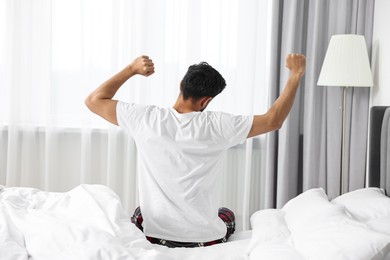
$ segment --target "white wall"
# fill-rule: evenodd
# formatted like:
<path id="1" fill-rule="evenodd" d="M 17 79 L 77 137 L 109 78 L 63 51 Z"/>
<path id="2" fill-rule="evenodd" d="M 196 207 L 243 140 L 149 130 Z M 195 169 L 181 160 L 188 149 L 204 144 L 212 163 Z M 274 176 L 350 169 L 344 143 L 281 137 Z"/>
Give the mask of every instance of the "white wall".
<path id="1" fill-rule="evenodd" d="M 372 68 L 374 79 L 374 85 L 371 91 L 371 106 L 386 106 L 390 105 L 390 32 L 390 0 L 376 0 L 375 5 L 373 37 L 372 62 Z"/>

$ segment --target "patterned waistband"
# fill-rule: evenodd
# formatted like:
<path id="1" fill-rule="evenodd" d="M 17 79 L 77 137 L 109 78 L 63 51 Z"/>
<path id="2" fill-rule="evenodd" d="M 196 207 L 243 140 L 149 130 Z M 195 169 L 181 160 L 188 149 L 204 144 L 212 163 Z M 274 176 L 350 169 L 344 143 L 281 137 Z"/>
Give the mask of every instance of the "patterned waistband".
<path id="1" fill-rule="evenodd" d="M 172 241 L 158 238 L 150 237 L 146 237 L 151 243 L 156 244 L 163 245 L 169 247 L 186 247 L 190 248 L 197 247 L 203 247 L 227 242 L 228 238 L 235 232 L 235 216 L 233 212 L 229 209 L 224 207 L 220 207 L 218 211 L 218 215 L 224 222 L 227 228 L 227 232 L 225 237 L 213 241 L 205 242 L 184 242 Z M 137 207 L 131 220 L 142 232 L 143 230 L 142 222 L 143 224 L 143 219 L 140 207 Z"/>

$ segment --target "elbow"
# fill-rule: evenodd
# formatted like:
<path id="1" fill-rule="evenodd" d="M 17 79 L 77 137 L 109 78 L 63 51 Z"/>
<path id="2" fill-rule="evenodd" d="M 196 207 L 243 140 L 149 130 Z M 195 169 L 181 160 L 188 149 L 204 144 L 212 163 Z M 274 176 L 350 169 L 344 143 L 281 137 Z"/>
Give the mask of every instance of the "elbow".
<path id="1" fill-rule="evenodd" d="M 91 110 L 92 104 L 91 98 L 89 95 L 84 101 L 85 104 L 89 110 Z"/>
<path id="2" fill-rule="evenodd" d="M 269 125 L 273 132 L 274 131 L 278 130 L 282 127 L 283 123 L 283 122 L 279 120 L 277 120 L 270 122 L 270 124 Z"/>
<path id="3" fill-rule="evenodd" d="M 89 95 L 84 101 L 85 104 L 90 111 L 94 112 L 94 107 L 96 107 L 96 97 L 95 99 L 93 95 Z"/>
<path id="4" fill-rule="evenodd" d="M 274 130 L 278 130 L 283 126 L 283 122 L 279 122 L 275 123 L 273 127 L 274 127 Z"/>
<path id="5" fill-rule="evenodd" d="M 284 121 L 278 114 L 277 112 L 272 109 L 268 111 L 268 127 L 273 131 L 279 130 L 282 126 Z"/>

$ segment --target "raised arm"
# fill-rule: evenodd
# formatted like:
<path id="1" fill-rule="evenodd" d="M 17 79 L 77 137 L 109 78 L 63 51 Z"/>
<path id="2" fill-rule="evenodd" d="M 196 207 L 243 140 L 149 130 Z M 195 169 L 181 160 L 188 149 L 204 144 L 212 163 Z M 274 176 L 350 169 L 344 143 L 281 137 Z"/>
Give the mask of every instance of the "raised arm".
<path id="1" fill-rule="evenodd" d="M 284 89 L 281 94 L 278 98 L 266 113 L 262 115 L 255 115 L 254 118 L 252 127 L 248 135 L 248 138 L 272 131 L 280 129 L 280 128 L 287 117 L 293 105 L 297 90 L 300 84 L 301 79 L 305 71 L 306 63 L 305 56 L 300 54 L 289 54 L 286 59 L 286 66 L 290 71 L 290 75 Z"/>
<path id="2" fill-rule="evenodd" d="M 117 100 L 112 99 L 121 86 L 130 78 L 135 75 L 139 74 L 147 77 L 154 73 L 154 65 L 152 60 L 147 56 L 140 56 L 127 66 L 121 71 L 103 83 L 86 98 L 85 101 L 86 106 L 94 113 L 100 116 L 113 124 L 118 125 L 116 114 L 116 108 Z"/>

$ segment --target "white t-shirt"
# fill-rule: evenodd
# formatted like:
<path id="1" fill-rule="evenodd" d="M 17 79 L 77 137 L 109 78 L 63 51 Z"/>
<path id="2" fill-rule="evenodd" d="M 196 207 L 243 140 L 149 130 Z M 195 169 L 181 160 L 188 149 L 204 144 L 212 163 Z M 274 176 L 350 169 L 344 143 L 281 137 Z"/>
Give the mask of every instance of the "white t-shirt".
<path id="1" fill-rule="evenodd" d="M 139 158 L 139 171 L 138 175 L 139 185 L 139 201 L 143 219 L 144 234 L 148 236 L 174 241 L 189 242 L 205 242 L 223 238 L 227 232 L 225 223 L 218 217 L 218 192 L 215 188 L 222 169 L 222 159 L 225 151 L 229 148 L 245 141 L 253 123 L 253 116 L 236 116 L 220 112 L 194 112 L 181 114 L 172 108 L 164 108 L 117 102 L 117 118 L 119 126 L 125 129 L 134 139 L 137 146 Z"/>

